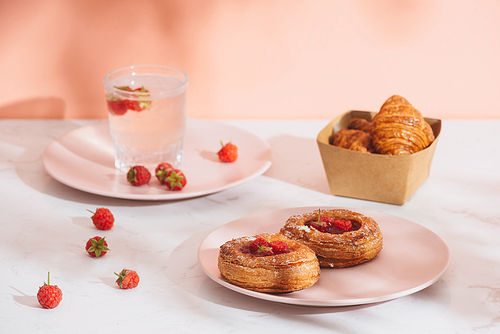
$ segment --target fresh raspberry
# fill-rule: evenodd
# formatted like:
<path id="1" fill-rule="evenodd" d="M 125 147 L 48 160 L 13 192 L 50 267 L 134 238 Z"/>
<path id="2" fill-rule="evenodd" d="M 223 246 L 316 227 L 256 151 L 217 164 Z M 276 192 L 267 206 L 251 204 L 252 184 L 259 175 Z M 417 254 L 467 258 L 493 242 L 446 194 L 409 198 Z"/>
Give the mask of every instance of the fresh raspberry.
<path id="1" fill-rule="evenodd" d="M 181 190 L 186 186 L 187 180 L 184 174 L 181 170 L 177 169 L 172 169 L 168 171 L 167 176 L 164 180 L 168 190 L 176 191 Z"/>
<path id="2" fill-rule="evenodd" d="M 119 274 L 115 272 L 115 273 L 118 277 L 119 278 L 115 281 L 121 289 L 129 289 L 137 287 L 139 283 L 139 277 L 137 273 L 135 271 L 127 269 L 123 269 Z"/>
<path id="3" fill-rule="evenodd" d="M 56 285 L 50 285 L 50 273 L 49 271 L 47 283 L 40 287 L 37 294 L 37 299 L 41 306 L 48 309 L 52 309 L 58 306 L 62 299 L 62 292 L 60 288 Z"/>
<path id="4" fill-rule="evenodd" d="M 118 98 L 114 96 L 108 98 L 107 101 L 108 110 L 111 114 L 120 116 L 125 114 L 126 113 L 128 109 L 127 105 L 124 100 Z"/>
<path id="5" fill-rule="evenodd" d="M 126 106 L 128 110 L 136 111 L 139 112 L 143 110 L 143 108 L 141 108 L 140 102 L 135 100 L 130 100 L 126 99 L 128 100 L 124 100 Z"/>
<path id="6" fill-rule="evenodd" d="M 274 255 L 273 250 L 265 239 L 261 237 L 260 237 L 255 239 L 255 240 L 251 242 L 249 248 L 252 254 L 259 256 L 265 256 Z"/>
<path id="7" fill-rule="evenodd" d="M 165 183 L 165 178 L 167 177 L 168 173 L 168 171 L 174 169 L 172 165 L 169 163 L 163 162 L 165 163 L 161 163 L 156 167 L 155 171 L 155 175 L 162 185 L 163 184 Z"/>
<path id="8" fill-rule="evenodd" d="M 340 219 L 334 221 L 333 226 L 342 231 L 344 231 L 343 232 L 352 230 L 352 224 L 350 220 L 340 220 Z"/>
<path id="9" fill-rule="evenodd" d="M 151 175 L 149 171 L 143 166 L 134 166 L 132 167 L 131 167 L 127 174 L 127 181 L 131 183 L 134 186 L 140 186 L 146 184 L 150 181 L 151 177 Z"/>
<path id="10" fill-rule="evenodd" d="M 222 148 L 217 152 L 220 161 L 223 162 L 234 162 L 237 158 L 238 155 L 237 150 L 238 152 L 237 146 L 236 146 L 231 143 L 223 144 L 221 141 Z"/>
<path id="11" fill-rule="evenodd" d="M 321 213 L 321 209 L 319 209 L 318 212 L 318 220 L 313 222 L 309 225 L 321 232 L 327 232 L 329 228 L 332 224 L 334 220 L 334 218 L 326 215 L 322 215 Z"/>
<path id="12" fill-rule="evenodd" d="M 113 215 L 108 208 L 99 208 L 97 209 L 96 209 L 95 213 L 89 210 L 86 210 L 94 214 L 91 218 L 93 222 L 97 229 L 102 230 L 109 230 L 114 226 L 114 222 L 115 220 Z"/>
<path id="13" fill-rule="evenodd" d="M 321 232 L 326 232 L 328 229 L 330 225 L 329 221 L 319 220 L 312 223 L 311 222 L 311 226 L 315 228 L 317 230 Z"/>
<path id="14" fill-rule="evenodd" d="M 129 100 L 125 100 L 128 109 L 134 111 L 139 112 L 149 107 L 150 102 L 148 101 Z M 133 89 L 135 90 L 132 89 L 128 86 L 125 86 L 121 87 L 114 87 L 116 88 L 132 92 L 142 92 L 146 93 L 149 91 L 144 88 L 144 87 Z M 149 96 L 148 94 L 141 94 L 139 98 L 143 98 Z"/>
<path id="15" fill-rule="evenodd" d="M 288 251 L 288 243 L 285 241 L 274 241 L 270 243 L 270 247 L 271 247 L 274 254 L 278 254 L 287 253 Z"/>
<path id="16" fill-rule="evenodd" d="M 257 250 L 256 254 L 260 256 L 267 256 L 274 255 L 273 249 L 269 246 L 260 245 Z"/>
<path id="17" fill-rule="evenodd" d="M 122 99 L 112 94 L 107 95 L 108 109 L 112 114 L 117 115 L 123 115 L 129 110 L 140 112 L 149 107 L 151 101 L 140 101 L 134 100 Z M 128 86 L 114 86 L 114 88 L 125 91 L 132 92 L 140 92 L 149 93 L 144 87 L 138 88 L 134 90 Z M 143 98 L 149 96 L 148 94 L 141 94 L 140 97 Z"/>
<path id="18" fill-rule="evenodd" d="M 107 252 L 109 250 L 108 245 L 104 238 L 98 237 L 100 236 L 96 236 L 88 240 L 85 247 L 86 250 L 91 257 L 96 257 L 96 258 L 104 256 Z"/>
<path id="19" fill-rule="evenodd" d="M 142 98 L 146 98 L 150 95 L 148 94 L 140 94 L 139 97 L 142 100 L 138 101 L 139 100 L 125 100 L 125 104 L 126 104 L 128 109 L 134 111 L 139 112 L 144 110 L 149 107 L 151 102 L 149 101 L 143 101 Z M 143 87 L 134 89 L 134 90 L 128 86 L 124 86 L 118 87 L 115 86 L 115 88 L 127 91 L 134 92 L 138 92 L 147 93 L 150 92 Z"/>
<path id="20" fill-rule="evenodd" d="M 267 241 L 263 238 L 261 237 L 259 237 L 257 238 L 251 242 L 249 248 L 252 253 L 257 252 L 260 246 L 267 246 L 269 245 Z"/>
<path id="21" fill-rule="evenodd" d="M 327 215 L 320 215 L 320 220 L 328 224 L 328 225 L 332 225 L 335 220 L 335 218 Z"/>

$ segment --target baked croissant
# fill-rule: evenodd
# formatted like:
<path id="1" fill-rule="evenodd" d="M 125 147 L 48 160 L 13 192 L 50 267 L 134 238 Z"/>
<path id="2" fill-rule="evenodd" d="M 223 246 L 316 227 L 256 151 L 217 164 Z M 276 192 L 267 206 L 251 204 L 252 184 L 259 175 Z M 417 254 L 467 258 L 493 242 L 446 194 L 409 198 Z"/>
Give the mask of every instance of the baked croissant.
<path id="1" fill-rule="evenodd" d="M 421 113 L 416 109 L 404 98 L 395 94 L 387 100 L 382 106 L 379 112 L 374 116 L 370 130 L 373 144 L 377 153 L 392 155 L 406 155 L 418 152 L 431 144 L 435 138 L 431 127 L 424 119 Z"/>
<path id="2" fill-rule="evenodd" d="M 369 153 L 374 152 L 374 148 L 372 144 L 372 136 L 368 133 L 361 130 L 349 129 L 340 129 L 335 135 L 333 141 L 333 145 L 351 150 L 365 153 Z"/>

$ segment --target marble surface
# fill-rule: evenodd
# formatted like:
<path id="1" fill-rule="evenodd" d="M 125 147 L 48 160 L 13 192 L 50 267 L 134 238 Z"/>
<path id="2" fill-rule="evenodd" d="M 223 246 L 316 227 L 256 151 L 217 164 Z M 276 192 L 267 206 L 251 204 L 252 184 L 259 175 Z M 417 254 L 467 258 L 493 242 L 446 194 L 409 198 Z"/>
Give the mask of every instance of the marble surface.
<path id="1" fill-rule="evenodd" d="M 169 202 L 124 200 L 104 197 L 75 190 L 52 179 L 44 170 L 41 158 L 44 148 L 63 133 L 94 121 L 82 120 L 0 120 L 0 227 L 0 332 L 75 333 L 98 328 L 107 332 L 225 333 L 258 331 L 295 332 L 312 330 L 317 333 L 490 333 L 500 330 L 500 255 L 498 243 L 500 239 L 500 137 L 498 120 L 445 120 L 429 177 L 405 205 L 399 206 L 330 195 L 315 138 L 329 120 L 294 121 L 244 120 L 220 121 L 254 133 L 271 144 L 274 156 L 273 164 L 264 175 L 234 188 L 203 197 Z M 451 249 L 451 266 L 435 284 L 419 292 L 383 303 L 342 307 L 306 307 L 276 303 L 242 295 L 217 284 L 203 273 L 197 261 L 198 245 L 216 228 L 234 220 L 257 212 L 298 206 L 339 206 L 380 211 L 416 222 L 438 234 Z M 37 288 L 44 283 L 49 270 L 52 282 L 63 290 L 63 301 L 55 310 L 41 309 L 36 299 Z M 115 228 L 104 233 L 95 229 L 86 210 L 107 206 L 116 216 Z M 92 259 L 83 251 L 86 240 L 96 235 L 105 235 L 112 250 L 102 259 Z M 116 289 L 114 272 L 126 267 L 137 270 L 141 277 L 140 286 L 131 290 Z"/>

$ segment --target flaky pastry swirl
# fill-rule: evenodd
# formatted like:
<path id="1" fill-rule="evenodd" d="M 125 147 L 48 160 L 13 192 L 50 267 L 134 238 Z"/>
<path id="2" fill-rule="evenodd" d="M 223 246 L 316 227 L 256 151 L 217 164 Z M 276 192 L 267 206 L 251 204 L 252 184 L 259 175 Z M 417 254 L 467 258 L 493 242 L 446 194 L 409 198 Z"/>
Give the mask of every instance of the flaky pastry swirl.
<path id="1" fill-rule="evenodd" d="M 291 216 L 280 230 L 280 234 L 304 244 L 310 248 L 315 252 L 321 267 L 340 268 L 348 267 L 360 264 L 369 261 L 379 254 L 382 248 L 383 242 L 383 237 L 379 227 L 374 219 L 352 211 L 344 209 L 336 209 L 332 210 L 321 210 L 321 215 L 326 215 L 340 219 L 351 220 L 356 229 L 338 234 L 332 234 L 318 231 L 313 227 L 309 227 L 308 223 L 317 219 L 318 215 L 318 210 L 304 214 Z"/>
<path id="2" fill-rule="evenodd" d="M 229 282 L 246 289 L 264 292 L 288 292 L 300 290 L 314 285 L 318 280 L 320 276 L 320 269 L 319 264 L 314 252 L 310 249 L 302 244 L 276 233 L 264 233 L 251 237 L 242 237 L 231 240 L 220 246 L 218 261 L 218 267 L 222 276 Z M 263 237 L 267 242 L 278 241 L 286 241 L 291 252 L 268 256 L 253 256 L 247 250 L 249 244 L 258 237 Z"/>

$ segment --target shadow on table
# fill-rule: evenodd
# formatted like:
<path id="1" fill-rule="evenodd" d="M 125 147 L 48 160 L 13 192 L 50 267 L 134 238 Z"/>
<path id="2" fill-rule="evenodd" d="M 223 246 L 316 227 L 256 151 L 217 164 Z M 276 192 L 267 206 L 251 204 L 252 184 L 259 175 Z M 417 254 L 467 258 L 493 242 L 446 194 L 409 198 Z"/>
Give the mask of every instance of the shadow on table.
<path id="1" fill-rule="evenodd" d="M 206 232 L 193 235 L 177 246 L 170 254 L 168 258 L 161 259 L 162 263 L 166 263 L 167 268 L 165 272 L 168 280 L 189 294 L 207 301 L 227 307 L 255 312 L 268 313 L 274 316 L 285 318 L 289 321 L 300 321 L 300 316 L 312 314 L 325 314 L 367 309 L 391 302 L 391 300 L 377 303 L 350 306 L 324 307 L 305 306 L 284 304 L 244 295 L 220 285 L 205 275 L 198 261 L 197 250 L 193 245 L 200 245 L 206 236 Z M 400 298 L 414 298 L 444 305 L 449 305 L 451 297 L 447 282 L 443 279 L 419 292 Z M 343 332 L 343 328 L 336 328 L 339 332 Z M 329 328 L 333 325 L 328 323 Z"/>
<path id="2" fill-rule="evenodd" d="M 81 126 L 78 121 L 66 121 L 53 120 L 49 121 L 40 122 L 35 130 L 32 128 L 23 131 L 22 127 L 9 129 L 5 131 L 0 132 L 0 142 L 8 143 L 10 147 L 16 148 L 11 152 L 7 150 L 1 153 L 4 160 L 15 161 L 15 170 L 20 180 L 30 187 L 46 195 L 70 201 L 102 206 L 143 206 L 164 204 L 166 202 L 158 201 L 138 201 L 123 199 L 112 198 L 93 194 L 78 190 L 65 185 L 52 178 L 45 170 L 42 161 L 42 155 L 46 147 L 54 140 L 60 136 Z M 19 154 L 19 149 L 23 150 Z M 174 203 L 174 201 L 169 201 L 169 203 Z"/>
<path id="3" fill-rule="evenodd" d="M 72 201 L 92 204 L 97 202 L 101 205 L 124 205 L 128 206 L 145 205 L 158 205 L 162 201 L 137 201 L 122 199 L 116 199 L 83 192 L 64 185 L 55 180 L 45 172 L 40 176 L 39 170 L 44 168 L 41 160 L 41 156 L 44 150 L 50 143 L 61 135 L 80 126 L 79 124 L 68 123 L 58 124 L 58 131 L 53 133 L 52 138 L 43 134 L 52 132 L 50 123 L 42 123 L 39 136 L 35 133 L 17 133 L 10 136 L 6 134 L 0 135 L 0 139 L 9 143 L 26 149 L 20 157 L 16 157 L 16 171 L 20 179 L 31 187 L 50 196 Z M 272 165 L 264 175 L 289 183 L 326 194 L 330 194 L 328 184 L 317 145 L 315 140 L 288 136 L 280 136 L 269 140 L 274 155 Z M 60 128 L 63 124 L 66 128 Z M 9 136 L 6 140 L 3 136 Z M 50 128 L 44 130 L 42 127 Z"/>
<path id="4" fill-rule="evenodd" d="M 19 293 L 18 295 L 13 295 L 13 299 L 19 304 L 35 308 L 41 308 L 36 295 L 27 295 L 16 288 L 11 286 L 10 285 L 11 288 Z"/>
<path id="5" fill-rule="evenodd" d="M 317 144 L 314 139 L 302 138 L 290 136 L 286 135 L 272 138 L 268 140 L 273 152 L 273 161 L 271 167 L 263 175 L 302 187 L 330 195 L 328 183 Z"/>
<path id="6" fill-rule="evenodd" d="M 166 274 L 167 278 L 173 283 L 190 294 L 209 302 L 233 308 L 266 313 L 272 313 L 276 315 L 276 308 L 279 308 L 279 313 L 286 317 L 292 317 L 295 315 L 329 313 L 333 313 L 366 308 L 371 307 L 378 304 L 374 304 L 340 307 L 322 307 L 300 306 L 279 303 L 256 298 L 244 295 L 222 286 L 212 280 L 204 274 L 198 262 L 196 248 L 191 245 L 200 245 L 207 234 L 198 233 L 192 236 L 179 245 L 174 249 L 166 260 L 167 267 Z"/>
<path id="7" fill-rule="evenodd" d="M 167 279 L 191 296 L 184 298 L 186 304 L 190 304 L 193 299 L 202 299 L 208 302 L 238 310 L 242 310 L 271 315 L 273 317 L 281 318 L 287 321 L 301 323 L 305 321 L 310 322 L 309 318 L 300 318 L 304 316 L 322 314 L 329 314 L 364 309 L 373 307 L 383 303 L 376 303 L 372 304 L 340 307 L 316 307 L 285 304 L 256 298 L 241 294 L 220 285 L 212 280 L 204 274 L 198 262 L 196 251 L 198 250 L 191 245 L 199 245 L 206 235 L 199 233 L 189 238 L 175 248 L 166 260 L 167 270 L 165 271 Z M 317 319 L 314 326 L 327 328 L 333 331 L 346 332 L 348 328 L 343 328 L 342 324 L 333 324 L 331 320 Z M 179 307 L 188 307 L 188 305 L 179 305 Z"/>

